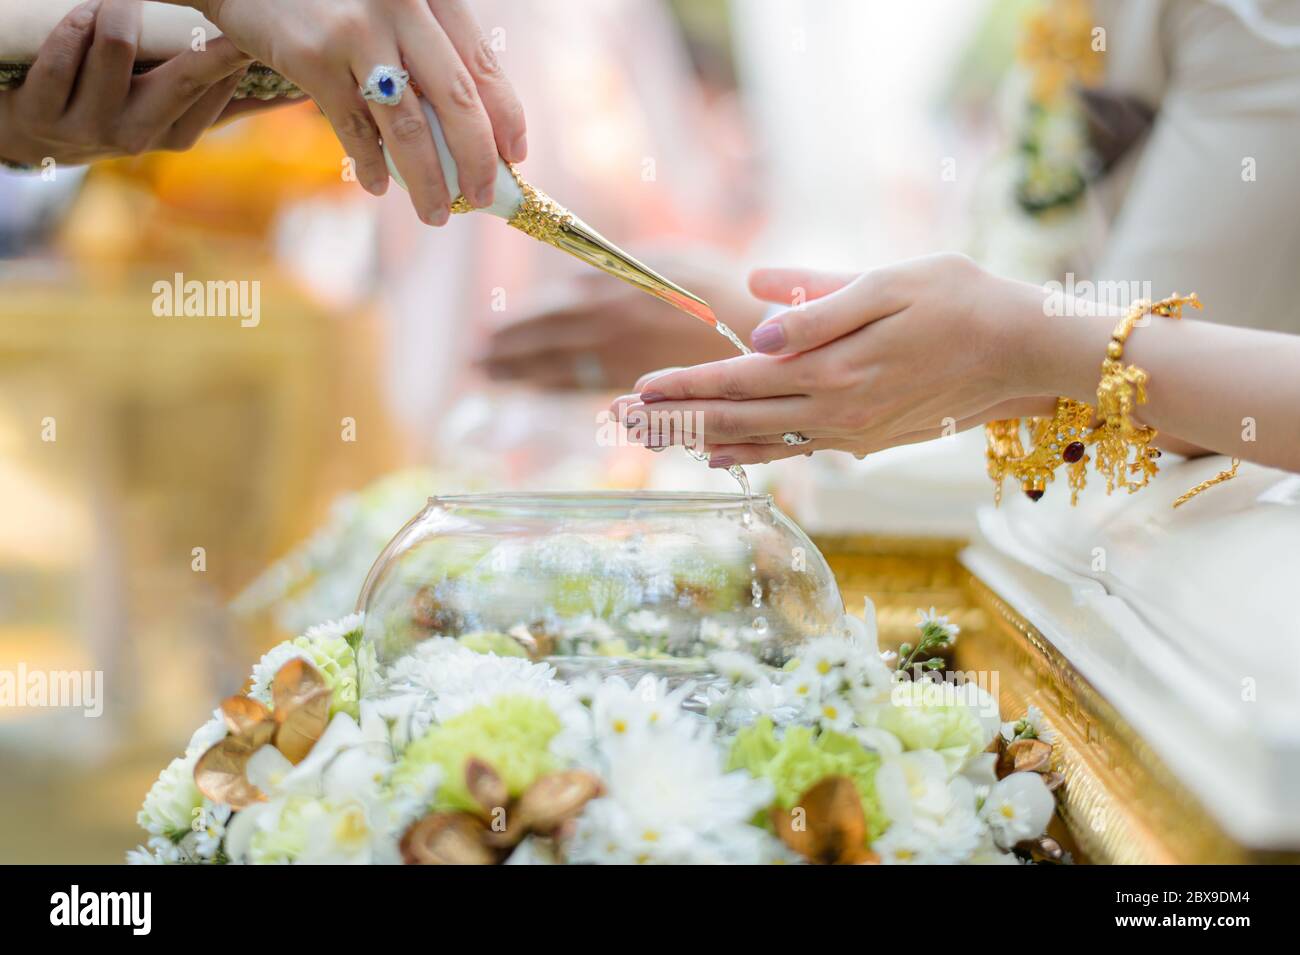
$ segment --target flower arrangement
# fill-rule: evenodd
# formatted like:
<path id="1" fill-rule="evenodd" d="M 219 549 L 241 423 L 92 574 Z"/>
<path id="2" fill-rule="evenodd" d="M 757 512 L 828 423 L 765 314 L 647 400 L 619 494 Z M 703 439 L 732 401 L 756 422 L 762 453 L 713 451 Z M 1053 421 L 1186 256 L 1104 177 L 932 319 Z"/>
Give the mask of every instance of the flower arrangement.
<path id="1" fill-rule="evenodd" d="M 953 642 L 958 629 L 933 612 L 921 615 L 919 642 L 899 656 L 879 651 L 869 602 L 865 621 L 846 615 L 837 632 L 814 638 L 784 667 L 765 666 L 743 650 L 714 650 L 707 679 L 672 683 L 651 673 L 635 681 L 593 674 L 563 681 L 545 660 L 503 650 L 501 641 L 433 637 L 387 667 L 377 664 L 356 615 L 317 627 L 272 649 L 253 669 L 249 693 L 228 698 L 152 785 L 138 817 L 148 842 L 127 855 L 131 863 L 355 863 L 464 864 L 647 863 L 939 863 L 1006 864 L 1067 858 L 1044 833 L 1055 809 L 1051 735 L 1033 709 L 1018 721 L 1001 723 L 996 702 L 976 684 L 945 681 L 934 656 Z"/>

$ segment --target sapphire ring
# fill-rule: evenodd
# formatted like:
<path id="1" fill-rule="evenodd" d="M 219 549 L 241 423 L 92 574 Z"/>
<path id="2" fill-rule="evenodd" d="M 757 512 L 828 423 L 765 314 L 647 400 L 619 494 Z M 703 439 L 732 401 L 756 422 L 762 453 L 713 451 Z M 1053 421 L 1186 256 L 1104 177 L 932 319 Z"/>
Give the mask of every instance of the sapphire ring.
<path id="1" fill-rule="evenodd" d="M 360 88 L 362 97 L 366 100 L 390 106 L 397 106 L 409 84 L 409 73 L 395 66 L 379 65 L 372 70 L 364 84 Z"/>

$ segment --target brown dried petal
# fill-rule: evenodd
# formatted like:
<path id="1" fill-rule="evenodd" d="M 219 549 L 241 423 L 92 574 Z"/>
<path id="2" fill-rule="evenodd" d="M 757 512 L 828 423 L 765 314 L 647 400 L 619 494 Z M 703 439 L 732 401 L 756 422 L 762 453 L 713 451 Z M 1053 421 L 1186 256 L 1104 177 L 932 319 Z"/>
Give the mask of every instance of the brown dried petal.
<path id="1" fill-rule="evenodd" d="M 257 727 L 264 722 L 271 720 L 271 712 L 260 702 L 245 696 L 231 696 L 222 702 L 221 711 L 229 732 L 235 735 L 252 735 Z"/>
<path id="2" fill-rule="evenodd" d="M 777 834 L 787 846 L 815 864 L 854 864 L 871 860 L 873 855 L 866 846 L 867 826 L 858 792 L 851 779 L 844 776 L 828 776 L 806 791 L 796 807 L 789 810 L 773 807 L 771 817 Z"/>
<path id="3" fill-rule="evenodd" d="M 546 774 L 535 781 L 522 795 L 513 811 L 517 824 L 529 831 L 544 835 L 552 834 L 569 820 L 577 816 L 588 802 L 602 793 L 603 787 L 599 777 L 580 769 Z"/>
<path id="4" fill-rule="evenodd" d="M 509 793 L 505 782 L 487 762 L 472 756 L 466 763 L 465 770 L 466 785 L 469 793 L 488 816 L 505 807 L 509 801 Z"/>
<path id="5" fill-rule="evenodd" d="M 402 860 L 409 865 L 486 865 L 499 862 L 499 853 L 484 844 L 483 837 L 487 830 L 481 820 L 468 813 L 433 813 L 413 824 L 404 835 L 401 841 Z"/>
<path id="6" fill-rule="evenodd" d="M 1049 769 L 1052 748 L 1050 744 L 1038 739 L 1021 739 L 1009 745 L 1007 753 L 1012 762 L 1014 772 L 1043 772 Z"/>
<path id="7" fill-rule="evenodd" d="M 261 744 L 255 745 L 246 737 L 228 736 L 211 747 L 197 760 L 194 771 L 195 784 L 201 793 L 213 802 L 226 804 L 237 811 L 265 799 L 264 795 L 254 786 L 247 781 L 245 771 L 249 759 Z"/>
<path id="8" fill-rule="evenodd" d="M 272 683 L 272 694 L 275 706 L 274 715 L 277 726 L 275 745 L 290 762 L 297 764 L 308 754 L 327 726 L 332 695 L 321 674 L 314 666 L 299 657 L 281 666 Z"/>
<path id="9" fill-rule="evenodd" d="M 1015 848 L 1028 854 L 1033 862 L 1046 862 L 1057 863 L 1061 862 L 1064 856 L 1064 851 L 1056 840 L 1048 836 L 1043 836 L 1037 839 L 1021 841 Z"/>

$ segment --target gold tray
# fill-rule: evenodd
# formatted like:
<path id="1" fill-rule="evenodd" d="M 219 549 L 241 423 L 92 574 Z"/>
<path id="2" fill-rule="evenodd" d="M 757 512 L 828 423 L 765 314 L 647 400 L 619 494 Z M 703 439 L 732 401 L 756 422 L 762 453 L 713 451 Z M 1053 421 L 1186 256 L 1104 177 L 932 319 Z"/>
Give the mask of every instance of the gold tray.
<path id="1" fill-rule="evenodd" d="M 234 95 L 234 99 L 253 98 L 267 100 L 279 97 L 298 98 L 304 95 L 300 89 L 270 68 L 260 63 L 254 63 L 249 68 Z M 0 62 L 0 90 L 8 90 L 21 86 L 29 68 L 29 63 Z M 136 74 L 145 73 L 157 66 L 159 62 L 136 62 L 134 70 Z"/>
<path id="2" fill-rule="evenodd" d="M 864 594 L 871 597 L 876 606 L 882 648 L 892 648 L 915 635 L 916 608 L 934 606 L 963 628 L 949 663 L 955 671 L 997 674 L 999 703 L 1004 715 L 1021 715 L 1030 704 L 1038 707 L 1057 736 L 1052 766 L 1066 777 L 1057 799 L 1061 827 L 1051 831 L 1079 861 L 1108 864 L 1191 863 L 1296 863 L 1300 853 L 1256 850 L 1235 842 L 1114 708 L 1037 629 L 960 563 L 962 541 L 862 536 L 816 536 L 814 540 L 835 573 L 848 608 L 859 613 Z"/>

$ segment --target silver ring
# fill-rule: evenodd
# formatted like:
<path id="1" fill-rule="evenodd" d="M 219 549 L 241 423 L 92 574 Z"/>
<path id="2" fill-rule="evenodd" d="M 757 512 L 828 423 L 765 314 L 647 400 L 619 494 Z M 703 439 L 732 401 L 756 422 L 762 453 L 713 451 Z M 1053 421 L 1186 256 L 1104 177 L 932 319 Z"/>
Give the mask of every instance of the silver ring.
<path id="1" fill-rule="evenodd" d="M 782 439 L 787 446 L 800 446 L 809 443 L 811 439 L 807 437 L 800 432 L 787 432 L 782 435 Z"/>
<path id="2" fill-rule="evenodd" d="M 390 106 L 397 106 L 409 84 L 409 73 L 395 66 L 379 65 L 373 68 L 366 81 L 360 88 L 362 97 L 366 100 Z"/>

